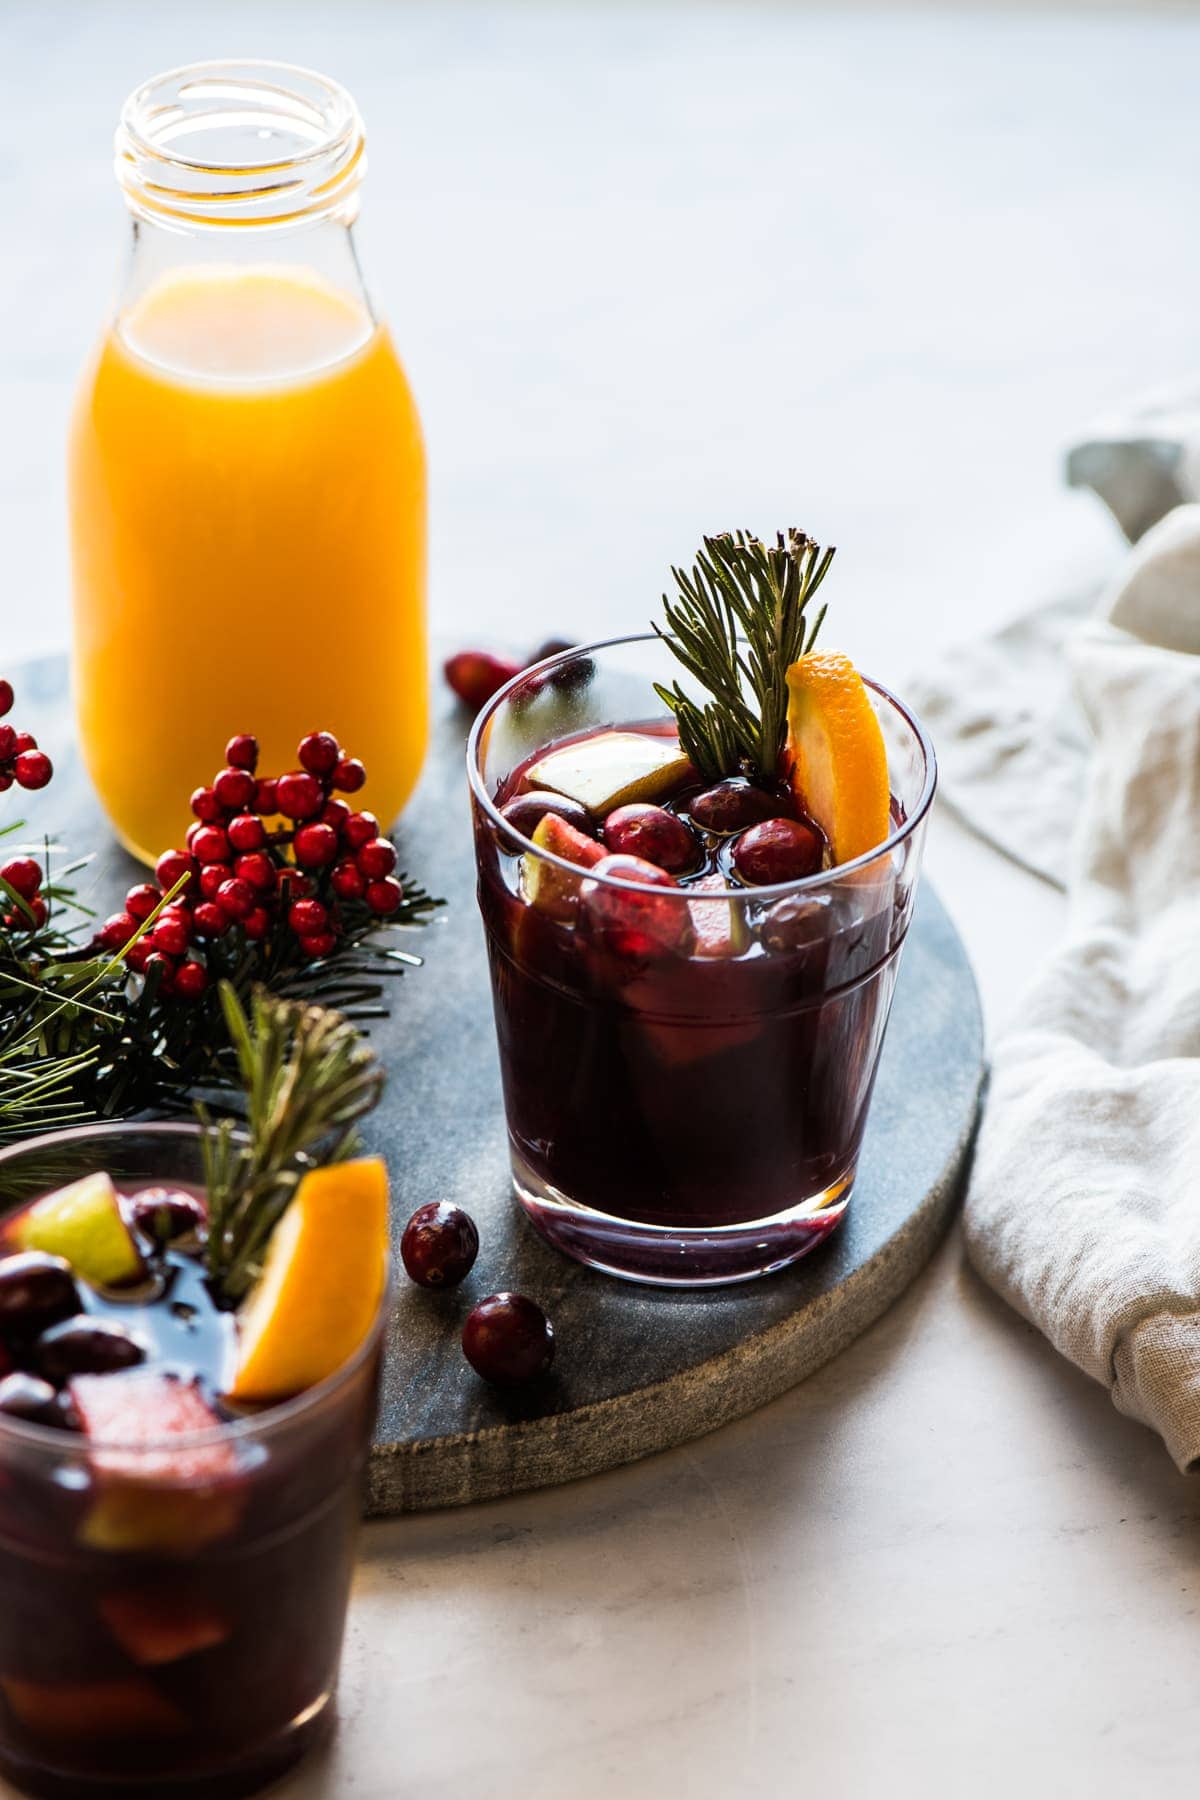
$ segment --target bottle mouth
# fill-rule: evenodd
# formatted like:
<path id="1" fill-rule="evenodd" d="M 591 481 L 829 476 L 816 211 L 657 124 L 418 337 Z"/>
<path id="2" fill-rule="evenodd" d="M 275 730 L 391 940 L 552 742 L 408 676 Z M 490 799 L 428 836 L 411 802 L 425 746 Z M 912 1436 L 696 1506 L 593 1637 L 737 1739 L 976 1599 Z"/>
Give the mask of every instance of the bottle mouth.
<path id="1" fill-rule="evenodd" d="M 116 176 L 134 215 L 180 229 L 285 226 L 328 217 L 350 222 L 358 211 L 358 190 L 366 168 L 363 125 L 356 106 L 345 87 L 317 73 L 283 63 L 252 61 L 198 63 L 157 75 L 136 89 L 123 106 L 115 142 Z"/>

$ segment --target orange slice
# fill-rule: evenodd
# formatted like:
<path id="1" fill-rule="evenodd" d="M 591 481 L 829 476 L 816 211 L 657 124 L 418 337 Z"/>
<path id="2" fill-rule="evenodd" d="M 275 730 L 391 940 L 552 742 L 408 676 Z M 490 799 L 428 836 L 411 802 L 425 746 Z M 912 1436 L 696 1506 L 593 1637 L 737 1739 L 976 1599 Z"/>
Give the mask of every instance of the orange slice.
<path id="1" fill-rule="evenodd" d="M 239 1310 L 239 1348 L 236 1375 L 227 1395 L 236 1402 L 278 1400 L 298 1393 L 329 1377 L 350 1358 L 369 1333 L 385 1288 L 388 1238 L 388 1185 L 385 1167 L 379 1158 L 329 1164 L 307 1174 L 271 1237 L 262 1276 Z"/>
<path id="2" fill-rule="evenodd" d="M 838 652 L 815 652 L 798 659 L 789 669 L 788 749 L 792 786 L 801 804 L 827 835 L 835 863 L 845 863 L 879 846 L 888 836 L 891 824 L 887 756 L 880 725 L 861 677 L 850 659 Z"/>

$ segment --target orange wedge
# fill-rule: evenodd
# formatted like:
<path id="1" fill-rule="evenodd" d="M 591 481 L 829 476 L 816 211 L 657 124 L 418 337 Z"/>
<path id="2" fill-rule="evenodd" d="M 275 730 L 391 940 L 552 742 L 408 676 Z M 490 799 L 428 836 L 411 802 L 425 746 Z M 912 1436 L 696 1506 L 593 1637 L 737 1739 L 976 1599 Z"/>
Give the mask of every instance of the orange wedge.
<path id="1" fill-rule="evenodd" d="M 838 652 L 815 652 L 800 658 L 789 667 L 788 751 L 793 789 L 805 810 L 820 825 L 829 842 L 835 863 L 845 863 L 879 846 L 890 831 L 890 793 L 886 751 L 880 725 L 861 677 L 850 659 Z"/>
<path id="2" fill-rule="evenodd" d="M 376 1315 L 385 1287 L 388 1235 L 388 1187 L 385 1167 L 379 1158 L 329 1164 L 306 1174 L 270 1240 L 262 1277 L 238 1310 L 239 1345 L 236 1375 L 227 1395 L 237 1402 L 280 1400 L 311 1387 L 336 1372 L 365 1340 Z"/>

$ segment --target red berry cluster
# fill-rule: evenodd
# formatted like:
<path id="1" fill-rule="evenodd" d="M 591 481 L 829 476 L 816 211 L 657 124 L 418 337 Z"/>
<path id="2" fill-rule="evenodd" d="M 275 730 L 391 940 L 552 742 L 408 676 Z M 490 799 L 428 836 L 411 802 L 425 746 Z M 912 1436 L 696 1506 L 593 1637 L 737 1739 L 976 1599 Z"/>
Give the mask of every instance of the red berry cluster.
<path id="1" fill-rule="evenodd" d="M 9 723 L 0 723 L 0 792 L 8 790 L 15 782 L 29 791 L 44 788 L 52 778 L 53 768 L 49 757 L 38 748 L 35 737 L 29 733 L 16 731 Z M 4 720 L 13 707 L 14 691 L 9 680 L 0 678 L 0 721 Z"/>
<path id="2" fill-rule="evenodd" d="M 126 952 L 125 962 L 137 972 L 160 971 L 160 992 L 198 1000 L 210 982 L 205 959 L 217 941 L 236 931 L 255 944 L 285 932 L 305 957 L 314 961 L 332 953 L 346 926 L 345 908 L 357 902 L 373 917 L 383 920 L 397 913 L 405 895 L 394 873 L 397 853 L 371 812 L 355 811 L 334 793 L 357 793 L 367 779 L 362 761 L 344 755 L 336 739 L 328 732 L 312 732 L 297 747 L 301 767 L 276 778 L 257 777 L 259 743 L 247 733 L 234 736 L 226 747 L 226 766 L 190 796 L 195 822 L 188 830 L 185 848 L 166 851 L 155 864 L 157 881 L 130 888 L 123 911 L 107 919 L 95 938 L 99 948 L 120 952 L 142 924 L 162 905 L 149 930 Z M 182 884 L 170 903 L 162 907 L 163 895 Z"/>
<path id="3" fill-rule="evenodd" d="M 44 872 L 33 858 L 22 857 L 13 860 L 0 867 L 0 877 L 25 904 L 3 912 L 3 924 L 8 931 L 31 931 L 44 925 L 48 916 L 47 902 L 40 892 Z M 9 899 L 9 895 L 2 895 L 0 901 Z"/>

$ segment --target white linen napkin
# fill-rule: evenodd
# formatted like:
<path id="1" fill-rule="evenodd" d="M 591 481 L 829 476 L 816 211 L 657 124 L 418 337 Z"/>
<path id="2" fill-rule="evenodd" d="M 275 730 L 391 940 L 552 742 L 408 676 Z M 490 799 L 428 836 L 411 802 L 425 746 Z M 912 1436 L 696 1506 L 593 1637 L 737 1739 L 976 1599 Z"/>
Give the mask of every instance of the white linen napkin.
<path id="1" fill-rule="evenodd" d="M 964 1214 L 968 1254 L 986 1279 L 1078 1366 L 1110 1387 L 1117 1408 L 1157 1429 L 1181 1470 L 1200 1466 L 1200 504 L 1178 507 L 1140 541 L 1094 616 L 1079 624 L 1079 599 L 1013 627 L 990 645 L 961 653 L 958 667 L 921 696 L 955 801 L 1023 860 L 1068 886 L 1067 940 L 1048 958 L 1012 1025 L 994 1046 L 992 1081 Z M 1067 705 L 1066 668 L 1076 701 Z M 1068 854 L 1066 824 L 1077 824 Z"/>

